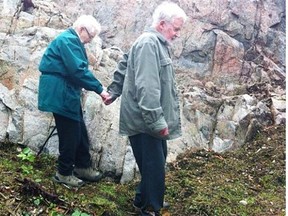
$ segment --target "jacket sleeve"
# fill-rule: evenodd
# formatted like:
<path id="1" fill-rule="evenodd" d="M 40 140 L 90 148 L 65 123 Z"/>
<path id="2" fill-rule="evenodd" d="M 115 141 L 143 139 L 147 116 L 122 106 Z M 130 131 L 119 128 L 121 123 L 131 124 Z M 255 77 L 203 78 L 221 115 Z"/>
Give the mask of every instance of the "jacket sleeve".
<path id="1" fill-rule="evenodd" d="M 108 91 L 112 94 L 113 100 L 114 100 L 122 94 L 123 86 L 124 81 L 127 68 L 128 53 L 123 55 L 123 59 L 118 63 L 117 68 L 114 73 L 113 76 L 113 80 L 111 84 L 107 87 Z"/>
<path id="2" fill-rule="evenodd" d="M 100 94 L 103 90 L 102 84 L 100 82 L 93 74 L 88 68 L 88 61 L 84 46 L 81 44 L 79 42 L 76 38 L 71 38 L 68 40 L 59 40 L 59 42 L 58 46 L 60 50 L 61 55 L 63 59 L 64 64 L 67 69 L 68 73 L 68 79 L 77 86 L 78 86 L 87 90 L 94 91 L 98 94 Z"/>
<path id="3" fill-rule="evenodd" d="M 146 42 L 137 47 L 135 51 L 135 63 L 134 67 L 135 71 L 136 99 L 137 97 L 138 104 L 142 112 L 142 116 L 144 120 L 147 125 L 152 131 L 156 133 L 163 129 L 167 127 L 160 101 L 161 95 L 160 71 L 161 67 L 160 62 L 158 55 L 157 56 L 158 51 L 154 43 L 150 43 Z"/>

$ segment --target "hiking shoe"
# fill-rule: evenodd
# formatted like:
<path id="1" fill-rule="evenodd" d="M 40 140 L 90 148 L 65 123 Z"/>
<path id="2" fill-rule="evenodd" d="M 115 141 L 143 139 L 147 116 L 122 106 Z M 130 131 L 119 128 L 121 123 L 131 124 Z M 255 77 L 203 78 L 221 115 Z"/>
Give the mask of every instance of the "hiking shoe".
<path id="1" fill-rule="evenodd" d="M 56 175 L 52 178 L 54 182 L 65 184 L 69 186 L 76 187 L 80 187 L 85 183 L 80 179 L 79 179 L 73 175 L 70 175 L 66 176 L 62 175 L 57 172 L 56 171 Z"/>
<path id="2" fill-rule="evenodd" d="M 169 209 L 170 205 L 169 202 L 165 202 L 164 200 L 163 205 L 163 207 L 161 208 L 165 209 Z"/>
<path id="3" fill-rule="evenodd" d="M 141 211 L 141 207 L 136 205 L 133 203 L 133 207 L 135 212 L 138 213 L 142 212 Z"/>
<path id="4" fill-rule="evenodd" d="M 95 182 L 99 181 L 102 177 L 102 173 L 96 170 L 91 167 L 87 168 L 74 168 L 74 174 L 77 178 L 88 181 Z"/>
<path id="5" fill-rule="evenodd" d="M 141 210 L 141 206 L 139 204 L 133 203 L 133 205 L 135 212 L 139 213 Z M 167 210 L 168 208 L 169 210 L 170 204 L 169 203 L 164 201 L 163 203 L 163 207 L 162 208 Z"/>
<path id="6" fill-rule="evenodd" d="M 158 211 L 154 212 L 156 211 L 151 211 L 143 210 L 145 211 L 141 211 L 141 216 L 160 216 L 160 212 Z"/>

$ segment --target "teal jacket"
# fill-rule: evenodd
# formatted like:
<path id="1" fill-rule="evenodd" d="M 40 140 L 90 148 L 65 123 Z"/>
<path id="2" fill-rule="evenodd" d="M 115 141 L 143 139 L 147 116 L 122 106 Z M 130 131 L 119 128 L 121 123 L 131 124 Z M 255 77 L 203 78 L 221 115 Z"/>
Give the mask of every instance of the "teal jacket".
<path id="1" fill-rule="evenodd" d="M 49 44 L 42 58 L 39 66 L 39 70 L 41 73 L 38 92 L 38 108 L 42 111 L 51 112 L 79 121 L 81 118 L 81 92 L 83 88 L 100 94 L 103 90 L 102 84 L 99 82 L 88 68 L 88 58 L 84 46 L 81 42 L 76 32 L 71 28 L 62 33 Z"/>
<path id="2" fill-rule="evenodd" d="M 168 43 L 164 37 L 154 29 L 150 28 L 139 37 L 134 43 L 129 51 L 119 63 L 114 75 L 113 81 L 108 87 L 108 91 L 112 93 L 115 99 L 121 95 L 120 116 L 120 134 L 131 136 L 141 133 L 146 133 L 161 139 L 173 139 L 179 137 L 181 134 L 180 109 L 176 86 L 174 70 L 173 69 L 168 47 Z M 159 136 L 159 131 L 166 127 L 169 129 L 169 136 L 163 137 Z"/>

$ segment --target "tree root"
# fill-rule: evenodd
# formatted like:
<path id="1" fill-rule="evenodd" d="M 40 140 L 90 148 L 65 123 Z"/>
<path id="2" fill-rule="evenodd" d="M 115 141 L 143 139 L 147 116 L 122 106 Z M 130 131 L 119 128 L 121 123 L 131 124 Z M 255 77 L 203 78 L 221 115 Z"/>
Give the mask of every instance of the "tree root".
<path id="1" fill-rule="evenodd" d="M 15 180 L 23 185 L 22 187 L 22 191 L 24 194 L 36 196 L 41 196 L 46 200 L 56 204 L 61 204 L 59 205 L 67 204 L 62 200 L 57 196 L 58 195 L 45 191 L 47 190 L 40 185 L 35 182 L 32 181 L 32 180 L 25 178 L 22 180 L 16 178 Z"/>

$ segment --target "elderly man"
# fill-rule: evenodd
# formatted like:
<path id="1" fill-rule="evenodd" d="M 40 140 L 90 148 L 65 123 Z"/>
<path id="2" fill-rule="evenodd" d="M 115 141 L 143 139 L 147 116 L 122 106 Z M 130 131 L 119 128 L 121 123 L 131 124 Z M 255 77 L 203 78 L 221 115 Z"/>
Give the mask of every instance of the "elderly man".
<path id="1" fill-rule="evenodd" d="M 148 29 L 136 40 L 127 54 L 125 54 L 123 60 L 119 62 L 118 67 L 114 74 L 114 79 L 108 88 L 108 92 L 112 95 L 104 100 L 104 104 L 108 105 L 121 95 L 120 122 L 120 134 L 128 136 L 132 147 L 135 158 L 141 174 L 141 181 L 136 191 L 134 202 L 134 206 L 141 210 L 141 215 L 160 215 L 160 210 L 163 206 L 165 187 L 165 165 L 167 153 L 167 147 L 166 140 L 177 138 L 181 135 L 180 113 L 177 92 L 171 58 L 169 51 L 169 44 L 176 38 L 180 36 L 180 31 L 187 17 L 185 13 L 176 3 L 164 2 L 154 10 L 152 26 Z"/>
<path id="2" fill-rule="evenodd" d="M 93 16 L 83 15 L 76 20 L 72 27 L 63 32 L 50 43 L 41 60 L 39 67 L 41 73 L 39 86 L 38 105 L 39 110 L 53 113 L 59 138 L 59 145 L 58 170 L 53 178 L 56 182 L 78 187 L 84 184 L 83 180 L 96 181 L 100 179 L 101 173 L 91 168 L 91 157 L 89 151 L 89 144 L 87 132 L 82 113 L 81 102 L 81 92 L 82 88 L 93 91 L 99 95 L 104 99 L 109 95 L 103 88 L 101 83 L 99 82 L 88 68 L 88 60 L 85 49 L 84 44 L 91 42 L 94 37 L 100 33 L 101 26 Z"/>

